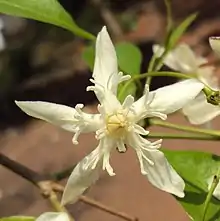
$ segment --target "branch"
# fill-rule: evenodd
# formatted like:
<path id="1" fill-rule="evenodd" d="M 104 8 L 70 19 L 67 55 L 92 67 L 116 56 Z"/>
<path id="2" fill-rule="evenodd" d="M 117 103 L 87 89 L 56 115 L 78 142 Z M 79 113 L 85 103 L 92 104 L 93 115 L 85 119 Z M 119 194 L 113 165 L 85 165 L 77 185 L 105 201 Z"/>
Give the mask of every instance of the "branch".
<path id="1" fill-rule="evenodd" d="M 39 188 L 43 196 L 47 199 L 48 199 L 51 204 L 55 210 L 55 211 L 60 212 L 65 212 L 68 214 L 70 221 L 74 221 L 74 219 L 68 212 L 60 203 L 55 192 L 54 193 L 53 188 L 52 181 L 49 180 L 49 176 L 43 175 L 40 174 L 34 171 L 15 161 L 0 153 L 0 164 L 7 168 L 16 174 L 22 177 L 33 184 Z"/>
<path id="2" fill-rule="evenodd" d="M 43 175 L 41 175 L 34 171 L 15 161 L 0 153 L 0 164 L 7 168 L 13 172 L 27 180 L 36 186 L 38 186 L 38 183 L 41 181 L 46 180 L 46 177 Z"/>
<path id="3" fill-rule="evenodd" d="M 209 140 L 216 141 L 220 140 L 220 137 L 208 135 L 201 135 L 193 134 L 189 134 L 185 133 L 187 134 L 170 133 L 151 133 L 145 137 L 149 138 L 153 138 L 170 139 L 180 139 L 197 140 L 204 140 L 211 141 Z"/>
<path id="4" fill-rule="evenodd" d="M 78 199 L 81 201 L 94 207 L 96 207 L 96 208 L 109 213 L 116 216 L 125 219 L 123 220 L 132 221 L 138 221 L 138 218 L 129 216 L 129 215 L 123 212 L 119 212 L 111 208 L 106 206 L 101 203 L 89 198 L 85 196 L 82 196 Z"/>
<path id="5" fill-rule="evenodd" d="M 123 36 L 123 32 L 113 13 L 104 5 L 102 0 L 91 0 L 91 3 L 96 7 L 99 9 L 101 16 L 106 24 L 110 30 L 110 31 L 112 34 L 114 39 L 117 40 L 121 39 Z"/>
<path id="6" fill-rule="evenodd" d="M 182 125 L 161 121 L 163 120 L 150 119 L 149 121 L 151 126 L 156 125 L 154 126 L 159 126 L 167 128 L 174 129 L 187 132 L 198 134 L 201 134 L 210 136 L 220 138 L 220 131 L 215 130 L 205 129 L 194 127 Z"/>
<path id="7" fill-rule="evenodd" d="M 71 221 L 75 221 L 74 220 L 68 213 L 68 212 L 60 203 L 57 197 L 55 192 L 63 192 L 64 188 L 63 186 L 55 182 L 55 181 L 64 179 L 65 178 L 71 173 L 74 166 L 63 171 L 57 173 L 53 175 L 41 175 L 38 173 L 15 161 L 0 153 L 0 165 L 2 165 L 10 170 L 16 174 L 22 177 L 33 184 L 39 188 L 43 196 L 48 199 L 55 210 L 59 212 L 66 212 L 69 216 Z M 114 209 L 94 200 L 89 198 L 89 197 L 84 196 L 80 196 L 79 200 L 85 203 L 116 216 L 124 219 L 128 221 L 136 221 L 139 219 L 129 216 L 128 214 L 121 212 L 119 212 Z"/>

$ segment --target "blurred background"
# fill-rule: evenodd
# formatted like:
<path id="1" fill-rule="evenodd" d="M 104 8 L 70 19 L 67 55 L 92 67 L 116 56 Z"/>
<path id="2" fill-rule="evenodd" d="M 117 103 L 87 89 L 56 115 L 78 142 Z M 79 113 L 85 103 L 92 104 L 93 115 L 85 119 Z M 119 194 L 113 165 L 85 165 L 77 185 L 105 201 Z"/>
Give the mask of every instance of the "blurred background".
<path id="1" fill-rule="evenodd" d="M 84 90 L 90 84 L 89 80 L 91 73 L 82 58 L 82 52 L 88 42 L 75 36 L 69 32 L 57 27 L 39 22 L 0 14 L 0 27 L 3 37 L 0 41 L 0 152 L 38 172 L 49 173 L 64 169 L 76 163 L 97 145 L 93 135 L 81 135 L 79 146 L 73 146 L 71 142 L 71 134 L 47 123 L 31 119 L 15 106 L 14 100 L 37 100 L 54 102 L 74 107 L 78 103 L 84 103 L 88 112 L 93 112 L 96 108 L 96 100 L 94 95 Z M 124 41 L 130 41 L 137 45 L 143 54 L 142 71 L 146 72 L 148 63 L 152 55 L 152 44 L 163 42 L 166 31 L 166 10 L 163 0 L 74 0 L 60 0 L 61 5 L 73 16 L 79 26 L 96 35 L 103 25 L 107 25 L 110 33 L 115 42 Z M 112 207 L 119 211 L 123 211 L 142 220 L 162 221 L 165 217 L 171 221 L 185 221 L 190 220 L 181 207 L 176 203 L 173 197 L 152 187 L 141 174 L 136 156 L 131 149 L 124 154 L 115 154 L 111 162 L 117 174 L 115 177 L 110 177 L 104 173 L 99 181 L 85 193 L 94 199 Z M 208 44 L 208 37 L 214 35 L 220 35 L 220 1 L 216 0 L 209 1 L 201 0 L 172 0 L 172 11 L 176 25 L 193 12 L 199 12 L 198 18 L 180 40 L 189 44 L 197 53 L 208 57 L 209 61 L 219 67 L 218 59 L 214 56 Z M 45 211 L 50 211 L 51 207 L 39 194 L 38 190 L 26 181 L 4 168 L 0 166 L 0 217 L 19 214 L 36 216 Z M 122 219 L 92 207 L 81 202 L 77 203 L 68 207 L 76 219 L 82 221 L 86 220 L 93 221 L 105 220 L 118 221 Z M 220 154 L 220 148 L 218 142 L 194 141 L 164 140 L 164 147 L 172 149 L 187 149 L 202 150 Z M 153 89 L 175 82 L 175 78 L 161 78 L 153 79 Z M 174 114 L 168 119 L 173 122 L 188 123 L 181 114 Z M 213 123 L 214 129 L 219 129 L 220 119 L 216 119 Z M 166 130 L 159 128 L 152 128 L 153 131 L 161 132 Z M 220 74 L 218 67 L 216 74 Z"/>

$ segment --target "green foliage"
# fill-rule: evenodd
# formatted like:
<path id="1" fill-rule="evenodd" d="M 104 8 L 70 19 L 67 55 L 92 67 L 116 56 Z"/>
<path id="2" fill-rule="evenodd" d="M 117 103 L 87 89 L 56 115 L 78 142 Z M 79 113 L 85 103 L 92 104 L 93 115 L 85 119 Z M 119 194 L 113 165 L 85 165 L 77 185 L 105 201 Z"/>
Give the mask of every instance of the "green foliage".
<path id="1" fill-rule="evenodd" d="M 204 209 L 204 205 L 208 190 L 208 186 L 207 181 L 209 179 L 217 173 L 220 166 L 220 156 L 212 155 L 214 154 L 192 151 L 165 151 L 164 152 L 169 161 L 179 174 L 185 181 L 186 185 L 185 192 L 185 198 L 176 198 L 182 205 L 188 214 L 196 221 L 201 221 L 203 215 Z M 206 216 L 206 221 L 220 221 L 220 201 L 213 197 L 210 202 Z"/>
<path id="2" fill-rule="evenodd" d="M 82 56 L 83 59 L 89 67 L 92 72 L 93 70 L 94 63 L 95 57 L 95 52 L 94 47 L 93 45 L 89 45 L 91 46 L 87 46 L 83 51 Z"/>
<path id="3" fill-rule="evenodd" d="M 0 221 L 35 221 L 36 218 L 35 217 L 23 216 L 9 216 L 11 217 L 6 217 L 0 218 Z"/>
<path id="4" fill-rule="evenodd" d="M 116 44 L 116 46 L 115 46 L 118 59 L 118 63 L 121 70 L 126 73 L 130 74 L 132 76 L 138 74 L 140 74 L 140 68 L 142 60 L 142 55 L 138 47 L 128 42 L 123 42 Z"/>
<path id="5" fill-rule="evenodd" d="M 3 13 L 15 16 L 27 18 L 37 20 L 43 22 L 52 24 L 63 28 L 68 30 L 81 37 L 88 39 L 94 39 L 94 36 L 86 31 L 85 31 L 79 27 L 77 25 L 71 17 L 59 3 L 57 0 L 4 0 L 0 0 L 0 12 Z"/>

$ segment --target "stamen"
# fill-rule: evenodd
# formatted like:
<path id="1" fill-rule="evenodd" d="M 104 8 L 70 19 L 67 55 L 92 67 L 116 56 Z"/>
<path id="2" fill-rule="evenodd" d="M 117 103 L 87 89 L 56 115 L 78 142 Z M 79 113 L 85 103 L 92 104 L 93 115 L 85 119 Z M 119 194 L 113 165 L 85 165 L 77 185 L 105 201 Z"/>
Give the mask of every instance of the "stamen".
<path id="1" fill-rule="evenodd" d="M 155 163 L 146 156 L 145 155 L 141 149 L 140 151 L 143 158 L 144 159 L 151 165 L 153 166 L 154 164 Z"/>
<path id="2" fill-rule="evenodd" d="M 144 168 L 142 155 L 139 150 L 138 152 L 137 150 L 137 155 L 139 160 L 141 172 L 143 175 L 146 175 L 147 173 Z"/>
<path id="3" fill-rule="evenodd" d="M 134 124 L 133 128 L 134 126 L 134 131 L 139 134 L 144 135 L 148 135 L 149 133 L 149 131 L 146 131 L 144 128 L 137 124 Z"/>
<path id="4" fill-rule="evenodd" d="M 110 176 L 114 176 L 115 174 L 112 167 L 111 166 L 109 162 L 110 153 L 108 152 L 109 153 L 105 153 L 103 159 L 103 168 L 102 166 L 103 170 L 107 169 L 106 170 Z"/>
<path id="5" fill-rule="evenodd" d="M 122 139 L 120 139 L 116 144 L 118 148 L 118 151 L 121 153 L 127 152 L 125 151 L 127 150 L 124 143 Z"/>
<path id="6" fill-rule="evenodd" d="M 81 132 L 80 128 L 78 127 L 76 130 L 76 131 L 72 139 L 72 143 L 75 145 L 79 144 L 78 143 L 78 138 Z"/>

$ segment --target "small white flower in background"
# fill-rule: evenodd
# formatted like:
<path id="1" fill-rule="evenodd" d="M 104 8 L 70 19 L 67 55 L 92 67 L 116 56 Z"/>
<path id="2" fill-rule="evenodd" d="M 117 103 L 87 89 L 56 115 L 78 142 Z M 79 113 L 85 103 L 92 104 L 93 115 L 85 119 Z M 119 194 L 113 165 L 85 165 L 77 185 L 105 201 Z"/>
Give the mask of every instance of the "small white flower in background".
<path id="1" fill-rule="evenodd" d="M 220 200 L 220 184 L 219 182 L 213 193 L 213 196 L 219 200 Z M 211 177 L 207 180 L 208 188 L 209 191 L 212 185 L 213 179 L 214 177 L 213 176 Z"/>
<path id="2" fill-rule="evenodd" d="M 188 45 L 182 43 L 175 48 L 170 52 L 168 54 L 163 61 L 165 65 L 176 71 L 187 74 L 192 74 L 196 77 L 202 82 L 207 85 L 214 90 L 219 90 L 220 88 L 218 84 L 218 80 L 216 76 L 214 76 L 214 66 L 200 66 L 205 64 L 209 61 L 203 57 L 196 55 Z M 206 125 L 214 118 L 220 114 L 220 108 L 211 104 L 207 102 L 205 94 L 201 92 L 195 99 L 190 102 L 182 109 L 184 114 L 188 119 L 190 123 L 197 125 L 206 124 Z M 164 48 L 158 45 L 154 45 L 153 48 L 154 53 L 157 53 L 159 57 L 163 52 Z"/>
<path id="3" fill-rule="evenodd" d="M 94 91 L 100 103 L 98 107 L 99 114 L 87 114 L 82 111 L 83 105 L 78 103 L 75 108 L 46 102 L 15 102 L 21 109 L 29 115 L 60 126 L 69 131 L 75 133 L 73 140 L 74 145 L 78 143 L 77 139 L 80 133 L 96 132 L 96 138 L 99 142 L 98 146 L 87 156 L 78 163 L 68 180 L 62 199 L 63 204 L 76 201 L 83 192 L 98 179 L 101 170 L 106 170 L 111 177 L 115 174 L 109 162 L 111 151 L 116 148 L 121 152 L 126 152 L 126 145 L 135 150 L 140 163 L 141 173 L 155 186 L 160 189 L 176 195 L 180 197 L 184 197 L 184 182 L 168 162 L 162 152 L 157 149 L 161 146 L 161 139 L 152 143 L 141 136 L 150 133 L 140 126 L 138 122 L 147 117 L 158 117 L 165 120 L 168 114 L 174 112 L 196 97 L 203 89 L 204 85 L 195 79 L 186 80 L 172 85 L 161 88 L 155 91 L 150 92 L 147 84 L 143 96 L 135 102 L 132 96 L 128 95 L 122 105 L 118 100 L 116 96 L 119 83 L 130 78 L 130 75 L 124 75 L 118 71 L 117 59 L 115 50 L 105 26 L 103 28 L 96 39 L 96 49 L 95 62 L 92 82 L 95 84 L 87 88 L 88 91 Z"/>
<path id="4" fill-rule="evenodd" d="M 38 221 L 69 221 L 69 218 L 67 214 L 63 212 L 46 212 L 42 214 L 35 220 Z"/>

